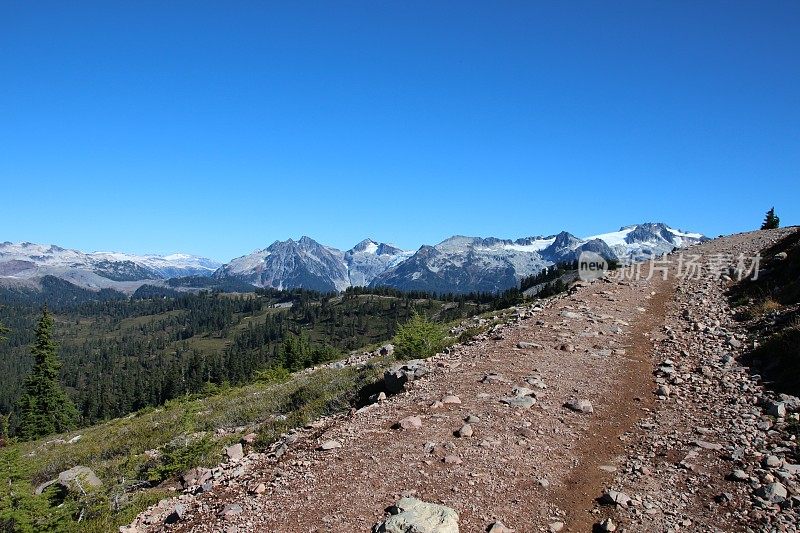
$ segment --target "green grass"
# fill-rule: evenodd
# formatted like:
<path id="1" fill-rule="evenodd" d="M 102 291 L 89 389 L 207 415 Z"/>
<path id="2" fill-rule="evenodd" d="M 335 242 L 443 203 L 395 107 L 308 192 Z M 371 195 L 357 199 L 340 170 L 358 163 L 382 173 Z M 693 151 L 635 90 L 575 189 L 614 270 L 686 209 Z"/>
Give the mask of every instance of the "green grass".
<path id="1" fill-rule="evenodd" d="M 199 465 L 212 466 L 219 463 L 223 447 L 237 441 L 243 433 L 216 436 L 216 429 L 242 427 L 259 432 L 258 447 L 265 447 L 291 427 L 301 426 L 321 416 L 349 409 L 362 388 L 372 385 L 379 379 L 387 361 L 381 358 L 363 368 L 325 369 L 310 374 L 296 375 L 287 380 L 282 376 L 244 387 L 224 389 L 206 398 L 174 400 L 159 408 L 153 408 L 78 431 L 33 442 L 14 444 L 0 450 L 0 479 L 14 480 L 10 487 L 6 482 L 0 486 L 0 531 L 112 531 L 129 522 L 139 512 L 165 496 L 165 492 L 156 486 L 132 493 L 127 489 L 143 482 L 154 484 L 177 476 L 188 469 Z M 79 498 L 69 499 L 60 506 L 51 506 L 47 495 L 33 496 L 35 486 L 56 476 L 60 472 L 77 464 L 91 467 L 104 483 L 102 489 Z M 156 449 L 162 453 L 157 460 L 144 452 Z M 74 444 L 64 443 L 76 435 L 82 438 Z M 83 511 L 83 518 L 80 523 L 75 520 Z"/>
<path id="2" fill-rule="evenodd" d="M 288 429 L 304 425 L 321 416 L 346 410 L 380 379 L 383 371 L 393 360 L 378 357 L 363 368 L 324 369 L 310 374 L 289 375 L 284 371 L 266 369 L 256 374 L 252 384 L 234 388 L 223 385 L 213 386 L 202 393 L 173 400 L 157 408 L 150 407 L 129 415 L 66 434 L 0 448 L 0 480 L 11 480 L 0 484 L 0 531 L 114 531 L 150 505 L 169 495 L 161 482 L 175 479 L 183 472 L 195 466 L 213 466 L 221 461 L 223 448 L 251 431 L 258 432 L 257 448 L 266 448 Z M 82 464 L 92 469 L 104 483 L 101 488 L 89 494 L 57 501 L 49 490 L 39 497 L 32 493 L 38 484 L 54 478 L 60 471 Z M 349 339 L 362 349 L 376 348 L 386 340 L 385 329 L 377 319 L 366 316 L 360 332 Z M 495 323 L 502 322 L 509 311 L 492 311 L 484 314 L 487 323 L 456 339 L 444 336 L 447 326 L 435 324 L 435 344 L 438 349 L 485 330 Z M 110 319 L 96 318 L 91 320 L 65 321 L 60 325 L 71 332 L 68 342 L 82 342 L 92 328 L 101 323 L 112 330 L 120 331 Z M 227 339 L 199 334 L 188 341 L 205 350 L 218 349 Z M 380 302 L 385 312 L 393 299 L 368 295 L 358 297 L 358 304 Z M 124 328 L 134 330 L 161 315 L 155 315 L 127 321 Z M 251 321 L 263 321 L 266 314 L 287 311 L 266 309 L 237 325 L 244 327 Z M 307 330 L 309 336 L 325 339 L 325 321 Z M 441 310 L 438 303 L 430 309 L 436 317 Z M 82 438 L 73 444 L 65 443 L 78 434 Z M 426 350 L 413 357 L 432 355 Z M 227 429 L 223 436 L 218 435 L 218 429 Z M 153 457 L 152 450 L 157 450 L 160 455 Z"/>

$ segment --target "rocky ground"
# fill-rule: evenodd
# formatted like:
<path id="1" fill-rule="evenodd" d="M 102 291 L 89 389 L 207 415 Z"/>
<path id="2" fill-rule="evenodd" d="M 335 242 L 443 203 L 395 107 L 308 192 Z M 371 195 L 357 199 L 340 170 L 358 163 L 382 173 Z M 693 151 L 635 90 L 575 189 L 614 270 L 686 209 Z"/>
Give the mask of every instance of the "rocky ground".
<path id="1" fill-rule="evenodd" d="M 142 513 L 126 531 L 324 532 L 383 531 L 624 531 L 797 531 L 800 503 L 797 445 L 789 425 L 797 423 L 798 399 L 771 395 L 736 359 L 751 343 L 734 321 L 723 293 L 736 271 L 717 272 L 717 254 L 753 255 L 791 230 L 735 235 L 690 249 L 691 254 L 706 254 L 699 276 L 679 276 L 674 255 L 665 278 L 660 271 L 635 279 L 607 278 L 580 285 L 572 293 L 518 309 L 510 320 L 469 342 L 425 361 L 411 363 L 386 377 L 390 390 L 402 390 L 348 415 L 324 419 L 287 435 L 266 454 L 251 452 L 247 442 L 229 449 L 227 462 L 212 470 L 197 469 L 184 476 L 185 492 Z"/>

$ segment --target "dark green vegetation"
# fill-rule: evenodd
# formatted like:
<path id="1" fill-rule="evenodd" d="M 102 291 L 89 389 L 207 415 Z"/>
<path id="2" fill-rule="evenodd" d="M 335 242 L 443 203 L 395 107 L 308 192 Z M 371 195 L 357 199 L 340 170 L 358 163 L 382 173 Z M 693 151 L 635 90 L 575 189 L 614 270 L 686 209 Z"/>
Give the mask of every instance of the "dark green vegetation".
<path id="1" fill-rule="evenodd" d="M 759 347 L 748 354 L 748 361 L 770 387 L 777 391 L 800 396 L 800 231 L 795 231 L 762 253 L 761 269 L 757 280 L 747 279 L 732 289 L 730 296 L 732 303 L 738 310 L 738 318 L 746 323 L 752 334 L 759 338 Z"/>
<path id="2" fill-rule="evenodd" d="M 498 310 L 521 301 L 518 289 L 499 295 L 438 296 L 422 293 L 405 294 L 389 289 L 351 289 L 337 296 L 302 290 L 288 291 L 265 290 L 243 294 L 177 292 L 173 287 L 147 287 L 131 298 L 104 292 L 95 301 L 79 289 L 58 293 L 58 282 L 51 281 L 54 298 L 52 332 L 62 364 L 59 379 L 79 409 L 81 429 L 28 441 L 21 440 L 64 428 L 41 423 L 42 431 L 28 432 L 22 410 L 12 412 L 10 428 L 7 416 L 0 416 L 0 515 L 0 531 L 115 531 L 146 507 L 171 494 L 166 490 L 185 471 L 196 466 L 213 466 L 221 460 L 222 449 L 252 431 L 258 432 L 257 448 L 264 449 L 282 433 L 327 414 L 345 411 L 376 391 L 384 369 L 393 361 L 379 356 L 363 367 L 327 368 L 311 373 L 290 372 L 394 339 L 400 357 L 426 357 L 460 339 L 446 337 L 447 325 L 461 318 Z M 33 376 L 31 352 L 53 355 L 52 340 L 35 332 L 43 295 L 15 293 L 0 306 L 0 319 L 11 328 L 0 348 L 0 405 L 6 414 L 24 393 L 26 376 Z M 37 497 L 33 488 L 78 464 L 91 468 L 102 481 L 102 486 L 85 492 L 50 488 Z M 476 335 L 501 319 L 497 318 L 469 332 Z M 51 379 L 56 365 L 46 364 Z"/>
<path id="3" fill-rule="evenodd" d="M 762 230 L 773 229 L 777 229 L 780 225 L 780 221 L 779 217 L 775 215 L 775 210 L 773 206 L 767 213 L 760 229 Z"/>
<path id="4" fill-rule="evenodd" d="M 303 290 L 285 291 L 265 290 L 247 294 L 204 293 L 177 293 L 172 297 L 161 294 L 152 298 L 108 299 L 70 303 L 59 299 L 51 306 L 55 316 L 54 339 L 59 345 L 58 355 L 63 363 L 60 379 L 78 408 L 83 425 L 123 415 L 188 394 L 204 393 L 226 384 L 241 384 L 252 380 L 258 372 L 278 367 L 293 371 L 336 358 L 343 353 L 392 338 L 396 330 L 416 310 L 443 323 L 507 303 L 500 297 L 471 300 L 466 296 L 444 300 L 421 294 L 407 295 L 382 291 L 351 290 L 341 295 L 328 295 Z M 32 364 L 29 347 L 34 340 L 33 329 L 39 313 L 38 306 L 14 301 L 0 308 L 0 319 L 11 329 L 7 341 L 0 345 L 0 414 L 12 412 Z M 12 413 L 11 428 L 13 433 L 19 425 L 19 417 Z"/>
<path id="5" fill-rule="evenodd" d="M 429 357 L 440 351 L 446 346 L 447 330 L 443 325 L 432 321 L 415 311 L 409 320 L 400 326 L 393 340 L 396 351 L 396 358 L 401 359 L 422 358 Z"/>
<path id="6" fill-rule="evenodd" d="M 303 425 L 321 416 L 345 410 L 359 401 L 361 390 L 377 381 L 386 362 L 379 359 L 361 369 L 320 370 L 311 374 L 301 374 L 284 381 L 261 382 L 237 388 L 223 388 L 205 398 L 171 400 L 161 407 L 144 409 L 130 416 L 109 421 L 71 433 L 37 441 L 20 443 L 0 449 L 0 532 L 110 532 L 131 521 L 138 512 L 170 494 L 166 489 L 171 479 L 195 466 L 212 466 L 222 461 L 222 448 L 239 440 L 243 434 L 255 429 L 259 434 L 258 446 L 266 446 L 289 428 Z M 34 487 L 75 465 L 85 465 L 92 469 L 103 482 L 102 486 L 83 494 L 79 492 L 61 493 L 54 487 L 48 489 L 40 496 L 34 496 Z M 78 435 L 82 436 L 76 443 L 65 442 Z M 246 427 L 245 431 L 231 432 L 236 427 Z"/>
<path id="7" fill-rule="evenodd" d="M 57 356 L 57 347 L 52 338 L 53 319 L 45 306 L 35 329 L 35 341 L 31 349 L 33 360 L 33 366 L 29 376 L 25 380 L 24 391 L 18 402 L 15 410 L 18 420 L 18 433 L 23 439 L 30 440 L 51 434 L 64 432 L 74 428 L 78 420 L 78 413 L 72 402 L 61 387 L 59 380 L 60 363 Z"/>
<path id="8" fill-rule="evenodd" d="M 578 267 L 577 262 L 555 265 L 544 269 L 537 274 L 523 278 L 520 283 L 520 290 L 523 292 L 528 291 L 535 294 L 538 298 L 545 298 L 557 294 L 566 290 L 571 281 L 575 281 L 578 277 L 577 273 Z"/>

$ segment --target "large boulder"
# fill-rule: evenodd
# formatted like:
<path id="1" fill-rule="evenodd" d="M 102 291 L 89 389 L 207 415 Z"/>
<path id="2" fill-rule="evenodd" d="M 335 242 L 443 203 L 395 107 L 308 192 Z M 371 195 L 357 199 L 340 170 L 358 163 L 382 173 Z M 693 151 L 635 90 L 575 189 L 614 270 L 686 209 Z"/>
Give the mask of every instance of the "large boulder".
<path id="1" fill-rule="evenodd" d="M 411 360 L 404 364 L 397 364 L 388 369 L 384 373 L 384 386 L 389 393 L 395 394 L 403 391 L 406 383 L 418 379 L 427 374 L 429 370 L 422 360 Z"/>
<path id="2" fill-rule="evenodd" d="M 91 469 L 85 466 L 78 465 L 60 473 L 58 478 L 44 483 L 38 486 L 36 490 L 36 494 L 40 494 L 51 485 L 58 484 L 68 491 L 73 492 L 86 492 L 90 489 L 101 486 L 102 482 Z"/>
<path id="3" fill-rule="evenodd" d="M 372 530 L 376 533 L 459 533 L 458 522 L 459 518 L 456 511 L 448 507 L 424 502 L 415 498 L 401 498 L 389 511 L 392 516 L 376 525 Z"/>

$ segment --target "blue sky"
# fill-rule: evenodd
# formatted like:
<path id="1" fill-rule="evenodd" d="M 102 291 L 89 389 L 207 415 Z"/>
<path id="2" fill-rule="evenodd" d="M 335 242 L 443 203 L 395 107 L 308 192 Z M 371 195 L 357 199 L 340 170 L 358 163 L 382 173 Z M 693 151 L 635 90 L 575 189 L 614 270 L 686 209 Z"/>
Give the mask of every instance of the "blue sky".
<path id="1" fill-rule="evenodd" d="M 226 260 L 285 238 L 306 235 L 345 249 L 367 236 L 412 248 L 457 234 L 511 237 L 553 233 L 565 228 L 580 237 L 651 219 L 712 235 L 754 229 L 772 204 L 785 224 L 800 224 L 800 2 L 787 2 L 346 2 L 0 2 L 0 240 L 53 243 L 80 249 L 164 253 L 186 251 Z"/>

